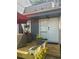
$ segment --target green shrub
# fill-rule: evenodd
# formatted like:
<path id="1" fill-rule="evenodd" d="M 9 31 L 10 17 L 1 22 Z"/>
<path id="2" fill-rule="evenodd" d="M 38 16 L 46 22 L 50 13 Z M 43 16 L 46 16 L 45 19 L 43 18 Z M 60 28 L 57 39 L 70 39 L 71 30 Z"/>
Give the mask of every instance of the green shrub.
<path id="1" fill-rule="evenodd" d="M 36 36 L 36 40 L 42 40 L 43 38 L 41 35 L 37 34 Z"/>

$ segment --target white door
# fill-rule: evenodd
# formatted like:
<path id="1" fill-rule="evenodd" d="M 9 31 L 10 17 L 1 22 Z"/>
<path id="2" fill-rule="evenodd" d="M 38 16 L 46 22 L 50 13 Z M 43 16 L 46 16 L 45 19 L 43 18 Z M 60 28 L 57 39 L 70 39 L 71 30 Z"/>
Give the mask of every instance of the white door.
<path id="1" fill-rule="evenodd" d="M 59 41 L 59 28 L 58 21 L 58 17 L 53 18 L 43 19 L 41 19 L 39 21 L 39 34 L 43 36 L 43 37 L 48 39 L 48 42 L 53 42 L 58 43 Z"/>
<path id="2" fill-rule="evenodd" d="M 58 43 L 59 41 L 59 31 L 58 18 L 56 17 L 54 18 L 50 18 L 48 22 L 48 40 L 49 42 L 53 42 Z"/>

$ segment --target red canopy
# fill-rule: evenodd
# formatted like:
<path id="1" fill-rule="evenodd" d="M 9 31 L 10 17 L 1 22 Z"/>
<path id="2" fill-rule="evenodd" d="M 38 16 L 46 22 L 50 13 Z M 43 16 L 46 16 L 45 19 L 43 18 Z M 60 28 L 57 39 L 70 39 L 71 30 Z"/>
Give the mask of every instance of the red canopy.
<path id="1" fill-rule="evenodd" d="M 26 23 L 29 17 L 28 17 L 25 15 L 21 14 L 17 12 L 17 23 Z"/>

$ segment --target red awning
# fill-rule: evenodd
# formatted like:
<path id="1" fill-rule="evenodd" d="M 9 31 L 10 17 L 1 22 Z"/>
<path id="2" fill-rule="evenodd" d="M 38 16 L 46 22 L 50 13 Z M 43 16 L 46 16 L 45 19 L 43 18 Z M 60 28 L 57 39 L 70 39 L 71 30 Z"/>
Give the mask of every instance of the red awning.
<path id="1" fill-rule="evenodd" d="M 29 17 L 28 17 L 25 15 L 23 15 L 17 12 L 17 23 L 26 23 Z"/>

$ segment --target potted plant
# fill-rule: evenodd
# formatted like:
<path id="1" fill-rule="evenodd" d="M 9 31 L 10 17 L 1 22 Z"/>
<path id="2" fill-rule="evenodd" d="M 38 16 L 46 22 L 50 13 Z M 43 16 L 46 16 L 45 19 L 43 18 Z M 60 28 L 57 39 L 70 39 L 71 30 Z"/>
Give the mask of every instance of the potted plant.
<path id="1" fill-rule="evenodd" d="M 36 36 L 37 44 L 41 44 L 45 42 L 47 39 L 44 39 L 41 35 L 37 34 Z"/>
<path id="2" fill-rule="evenodd" d="M 41 35 L 37 34 L 36 36 L 36 40 L 42 40 L 43 38 Z"/>

